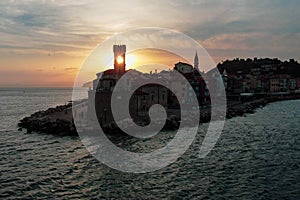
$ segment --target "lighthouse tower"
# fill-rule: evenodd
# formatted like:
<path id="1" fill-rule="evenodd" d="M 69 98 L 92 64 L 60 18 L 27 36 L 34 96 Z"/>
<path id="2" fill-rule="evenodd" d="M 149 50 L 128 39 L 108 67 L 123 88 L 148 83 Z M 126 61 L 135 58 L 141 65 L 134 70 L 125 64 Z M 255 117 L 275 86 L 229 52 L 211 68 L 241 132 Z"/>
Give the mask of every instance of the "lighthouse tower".
<path id="1" fill-rule="evenodd" d="M 125 66 L 126 68 L 125 59 L 126 49 L 126 45 L 113 45 L 114 59 L 114 70 L 115 70 L 117 74 L 124 74 L 125 72 Z"/>

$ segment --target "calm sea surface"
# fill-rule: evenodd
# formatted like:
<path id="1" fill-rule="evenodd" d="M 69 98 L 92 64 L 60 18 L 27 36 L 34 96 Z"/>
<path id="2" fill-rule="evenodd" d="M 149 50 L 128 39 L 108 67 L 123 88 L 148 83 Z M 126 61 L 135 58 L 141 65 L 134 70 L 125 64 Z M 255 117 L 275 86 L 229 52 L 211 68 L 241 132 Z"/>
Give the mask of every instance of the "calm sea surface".
<path id="1" fill-rule="evenodd" d="M 201 126 L 199 135 L 186 153 L 174 163 L 167 167 L 155 172 L 144 174 L 134 174 L 124 173 L 111 169 L 100 163 L 85 150 L 78 137 L 61 137 L 42 134 L 26 134 L 25 130 L 17 132 L 17 124 L 20 119 L 36 111 L 66 103 L 71 99 L 71 89 L 0 89 L 0 199 L 14 199 L 18 198 L 27 199 L 37 198 L 42 199 L 58 199 L 107 198 L 124 199 L 135 198 L 206 199 L 300 199 L 300 100 L 273 103 L 246 117 L 237 117 L 227 121 L 223 132 L 217 144 L 211 153 L 205 159 L 198 159 L 198 153 L 201 143 L 201 134 L 205 129 L 205 125 Z M 163 143 L 165 137 L 174 133 L 166 133 L 160 140 L 153 141 L 153 147 L 158 143 Z M 134 145 L 134 141 L 124 142 L 123 146 Z"/>

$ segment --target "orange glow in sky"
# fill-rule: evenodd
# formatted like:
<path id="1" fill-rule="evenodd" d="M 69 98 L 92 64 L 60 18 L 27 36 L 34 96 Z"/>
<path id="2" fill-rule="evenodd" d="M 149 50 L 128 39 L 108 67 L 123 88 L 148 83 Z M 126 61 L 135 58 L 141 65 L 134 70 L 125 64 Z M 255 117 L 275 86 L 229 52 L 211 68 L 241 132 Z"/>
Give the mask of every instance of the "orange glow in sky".
<path id="1" fill-rule="evenodd" d="M 133 66 L 138 62 L 138 58 L 133 54 L 126 54 L 126 66 L 128 66 L 130 68 Z"/>
<path id="2" fill-rule="evenodd" d="M 173 69 L 175 63 L 180 62 L 178 61 L 184 62 L 188 62 L 183 58 L 167 51 L 156 49 L 144 49 L 128 53 L 126 56 L 127 60 L 126 61 L 126 69 L 136 69 L 143 72 L 147 73 L 151 71 L 157 70 L 157 71 Z M 162 65 L 164 66 L 162 69 Z"/>
<path id="3" fill-rule="evenodd" d="M 73 87 L 73 83 L 80 68 L 85 59 L 85 56 L 68 56 L 54 53 L 52 54 L 40 54 L 29 56 L 20 55 L 18 59 L 10 59 L 8 55 L 5 59 L 1 60 L 0 86 L 3 87 Z M 167 70 L 172 69 L 178 61 L 187 62 L 186 60 L 176 55 L 166 51 L 154 49 L 144 49 L 126 53 L 126 70 L 131 69 L 135 69 L 144 72 Z M 114 66 L 103 66 L 99 63 L 99 68 L 89 71 L 87 76 L 89 80 L 93 80 L 96 76 L 97 73 L 110 68 Z M 123 57 L 117 59 L 118 62 L 124 62 Z"/>
<path id="4" fill-rule="evenodd" d="M 16 56 L 9 52 L 1 54 L 0 79 L 0 87 L 72 87 L 75 78 L 78 70 L 85 58 L 84 56 L 68 56 L 63 54 L 55 53 L 50 54 L 46 53 L 30 54 L 24 54 L 26 55 L 20 53 Z"/>

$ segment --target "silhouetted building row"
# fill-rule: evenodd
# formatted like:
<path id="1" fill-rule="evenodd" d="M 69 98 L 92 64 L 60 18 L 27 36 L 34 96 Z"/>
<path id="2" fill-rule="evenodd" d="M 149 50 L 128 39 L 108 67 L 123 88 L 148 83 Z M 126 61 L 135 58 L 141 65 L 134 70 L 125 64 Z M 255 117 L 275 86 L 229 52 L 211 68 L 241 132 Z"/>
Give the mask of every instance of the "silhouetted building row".
<path id="1" fill-rule="evenodd" d="M 210 103 L 209 93 L 206 84 L 199 71 L 199 60 L 196 52 L 194 63 L 194 67 L 188 63 L 180 62 L 176 63 L 174 69 L 175 70 L 183 75 L 187 81 L 177 80 L 172 70 L 152 73 L 148 74 L 133 70 L 128 75 L 126 80 L 117 89 L 123 92 L 130 91 L 133 87 L 141 85 L 134 93 L 135 94 L 131 97 L 129 109 L 132 118 L 138 120 L 147 119 L 149 110 L 150 107 L 155 104 L 159 104 L 168 109 L 179 109 L 179 103 L 177 98 L 172 91 L 175 91 L 185 103 L 190 103 L 197 100 L 200 105 L 204 105 Z M 98 119 L 100 122 L 105 124 L 113 121 L 111 110 L 111 96 L 113 91 L 118 92 L 115 87 L 118 81 L 128 70 L 126 72 L 126 65 L 125 61 L 126 49 L 126 45 L 113 45 L 114 61 L 114 69 L 110 69 L 97 74 L 97 78 L 93 81 L 93 87 L 89 92 L 89 110 L 90 110 L 95 108 Z M 170 89 L 158 84 L 148 84 L 144 85 L 145 80 L 149 78 L 156 79 L 161 82 L 163 81 L 169 84 Z M 196 100 L 192 98 L 192 92 L 195 92 L 197 98 Z M 193 87 L 191 91 L 189 85 Z"/>
<path id="2" fill-rule="evenodd" d="M 147 120 L 150 107 L 155 104 L 159 104 L 167 110 L 179 109 L 179 104 L 178 99 L 182 99 L 185 103 L 193 103 L 197 100 L 199 106 L 206 106 L 210 104 L 210 89 L 213 89 L 215 96 L 224 95 L 223 91 L 226 90 L 227 100 L 239 100 L 244 96 L 248 97 L 251 94 L 271 94 L 275 93 L 296 91 L 300 89 L 300 79 L 287 74 L 278 74 L 278 72 L 283 72 L 286 68 L 277 60 L 264 60 L 262 65 L 257 64 L 262 61 L 256 59 L 252 60 L 235 60 L 224 65 L 230 69 L 231 64 L 235 70 L 228 72 L 226 68 L 220 70 L 220 66 L 206 73 L 199 71 L 199 61 L 197 53 L 195 54 L 194 65 L 182 62 L 176 63 L 173 70 L 150 73 L 143 73 L 132 69 L 126 76 L 122 77 L 128 70 L 126 70 L 126 45 L 113 45 L 114 60 L 114 69 L 110 69 L 97 74 L 97 78 L 93 81 L 93 88 L 89 92 L 89 110 L 95 109 L 99 122 L 103 124 L 111 123 L 113 119 L 111 111 L 111 96 L 113 91 L 121 93 L 128 92 L 137 87 L 130 100 L 129 109 L 131 116 L 134 120 Z M 169 89 L 159 84 L 144 84 L 150 78 L 169 84 Z M 245 65 L 254 65 L 255 67 L 247 67 L 245 71 L 238 63 L 245 63 Z M 184 80 L 174 76 L 176 70 L 186 79 Z M 118 81 L 121 78 L 126 80 L 117 88 L 115 87 Z M 197 99 L 194 99 L 192 93 L 196 94 Z M 223 72 L 220 75 L 219 70 Z"/>

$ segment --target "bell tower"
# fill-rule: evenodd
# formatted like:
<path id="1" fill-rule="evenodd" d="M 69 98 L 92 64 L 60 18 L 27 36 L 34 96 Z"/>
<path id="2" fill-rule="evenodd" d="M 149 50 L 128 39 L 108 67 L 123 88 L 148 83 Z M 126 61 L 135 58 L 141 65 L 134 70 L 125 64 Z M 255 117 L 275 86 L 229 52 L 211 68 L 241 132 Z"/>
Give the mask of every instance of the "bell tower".
<path id="1" fill-rule="evenodd" d="M 199 72 L 199 61 L 197 51 L 196 52 L 194 59 L 194 68 L 198 70 Z"/>
<path id="2" fill-rule="evenodd" d="M 115 70 L 117 74 L 124 74 L 125 72 L 125 66 L 126 68 L 125 59 L 126 49 L 126 45 L 113 45 L 114 59 L 114 70 Z"/>

